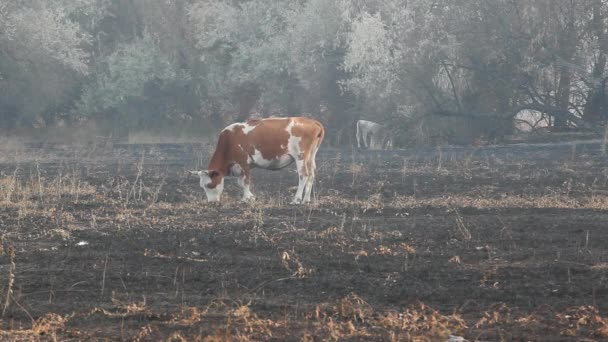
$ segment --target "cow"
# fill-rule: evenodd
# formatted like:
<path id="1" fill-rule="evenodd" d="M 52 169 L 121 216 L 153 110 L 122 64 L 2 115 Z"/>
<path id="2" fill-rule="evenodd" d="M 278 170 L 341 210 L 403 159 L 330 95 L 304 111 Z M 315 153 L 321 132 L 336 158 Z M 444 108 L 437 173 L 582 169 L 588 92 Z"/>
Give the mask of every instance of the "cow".
<path id="1" fill-rule="evenodd" d="M 200 179 L 200 186 L 204 189 L 208 202 L 219 202 L 223 191 L 225 177 L 237 177 L 239 186 L 243 189 L 242 201 L 249 201 L 254 199 L 254 195 L 250 192 L 251 170 L 256 167 L 271 170 L 276 170 L 284 168 L 290 165 L 295 161 L 299 178 L 298 188 L 291 204 L 305 203 L 310 202 L 310 197 L 315 177 L 316 167 L 315 158 L 324 136 L 324 128 L 322 124 L 315 120 L 303 117 L 289 117 L 283 118 L 274 118 L 253 119 L 246 122 L 232 124 L 223 129 L 220 133 L 215 151 L 212 156 L 207 170 L 197 171 L 190 171 L 191 174 L 198 175 Z"/>
<path id="2" fill-rule="evenodd" d="M 385 126 L 374 122 L 363 120 L 358 120 L 356 124 L 356 136 L 358 148 L 361 148 L 361 140 L 363 140 L 363 144 L 365 148 L 374 149 L 388 149 L 392 148 L 392 140 L 390 130 Z"/>

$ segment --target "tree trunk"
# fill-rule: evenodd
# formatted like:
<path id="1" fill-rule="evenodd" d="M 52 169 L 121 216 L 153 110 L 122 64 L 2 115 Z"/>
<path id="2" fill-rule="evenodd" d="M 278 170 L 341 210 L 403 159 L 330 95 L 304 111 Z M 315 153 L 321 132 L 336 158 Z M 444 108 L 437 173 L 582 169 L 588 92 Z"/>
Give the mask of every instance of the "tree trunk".
<path id="1" fill-rule="evenodd" d="M 571 73 L 566 67 L 562 67 L 560 74 L 559 84 L 556 99 L 556 107 L 562 110 L 568 110 L 570 94 L 571 77 Z M 568 120 L 563 116 L 555 116 L 554 121 L 554 129 L 558 131 L 562 131 L 568 129 Z"/>
<path id="2" fill-rule="evenodd" d="M 601 12 L 602 5 L 601 0 L 595 0 L 593 4 L 593 30 L 600 46 L 598 59 L 595 62 L 592 75 L 592 86 L 588 91 L 582 117 L 584 121 L 594 124 L 600 123 L 606 121 L 606 112 L 608 106 L 605 89 L 607 80 L 604 76 L 604 72 L 606 65 L 607 59 L 605 54 L 608 48 L 608 39 L 605 28 L 604 19 Z"/>
<path id="3" fill-rule="evenodd" d="M 583 111 L 583 120 L 592 124 L 600 123 L 606 121 L 606 110 L 608 109 L 608 105 L 606 95 L 606 83 L 607 79 L 603 78 L 603 74 L 606 62 L 606 56 L 602 54 L 598 59 L 594 67 L 593 78 L 593 87 L 589 89 Z"/>
<path id="4" fill-rule="evenodd" d="M 556 32 L 559 37 L 559 42 L 558 44 L 561 57 L 566 63 L 571 63 L 575 54 L 575 42 L 576 30 L 574 25 L 575 21 L 574 9 L 571 6 L 567 9 L 568 13 L 568 17 L 564 27 L 562 27 L 561 32 Z M 559 74 L 558 87 L 555 100 L 555 106 L 561 111 L 569 111 L 570 107 L 570 101 L 572 77 L 572 71 L 566 66 L 559 66 Z M 554 130 L 561 131 L 568 129 L 568 120 L 563 116 L 554 116 Z M 554 5 L 560 6 L 555 1 Z"/>

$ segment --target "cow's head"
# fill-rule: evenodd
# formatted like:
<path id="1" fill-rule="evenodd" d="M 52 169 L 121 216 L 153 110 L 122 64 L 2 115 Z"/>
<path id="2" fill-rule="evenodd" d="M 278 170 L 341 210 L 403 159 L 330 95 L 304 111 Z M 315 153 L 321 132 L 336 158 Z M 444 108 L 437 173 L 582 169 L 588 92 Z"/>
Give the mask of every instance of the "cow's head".
<path id="1" fill-rule="evenodd" d="M 224 178 L 221 173 L 215 170 L 203 170 L 201 171 L 190 171 L 190 173 L 194 175 L 198 175 L 200 179 L 200 185 L 204 190 L 206 195 L 209 202 L 219 202 L 224 186 Z"/>

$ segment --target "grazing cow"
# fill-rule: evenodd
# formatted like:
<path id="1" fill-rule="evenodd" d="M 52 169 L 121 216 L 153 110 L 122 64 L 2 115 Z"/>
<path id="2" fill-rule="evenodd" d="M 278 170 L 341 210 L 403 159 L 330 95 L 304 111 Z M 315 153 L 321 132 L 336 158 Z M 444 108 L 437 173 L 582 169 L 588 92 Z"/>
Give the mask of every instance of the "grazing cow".
<path id="1" fill-rule="evenodd" d="M 386 126 L 366 120 L 358 120 L 356 126 L 356 136 L 358 148 L 361 148 L 361 141 L 363 138 L 363 144 L 365 148 L 374 149 L 388 149 L 392 148 L 392 140 L 390 132 Z"/>
<path id="2" fill-rule="evenodd" d="M 270 118 L 250 120 L 244 123 L 235 123 L 226 127 L 221 131 L 215 151 L 208 165 L 208 170 L 190 172 L 200 177 L 200 185 L 205 191 L 208 201 L 219 201 L 223 190 L 225 177 L 238 177 L 238 184 L 243 190 L 242 200 L 247 201 L 255 198 L 249 189 L 251 178 L 251 169 L 256 167 L 272 170 L 282 169 L 295 161 L 299 178 L 299 182 L 293 203 L 309 202 L 312 188 L 315 177 L 315 157 L 324 136 L 324 127 L 317 120 L 301 117 L 291 117 L 289 118 Z"/>

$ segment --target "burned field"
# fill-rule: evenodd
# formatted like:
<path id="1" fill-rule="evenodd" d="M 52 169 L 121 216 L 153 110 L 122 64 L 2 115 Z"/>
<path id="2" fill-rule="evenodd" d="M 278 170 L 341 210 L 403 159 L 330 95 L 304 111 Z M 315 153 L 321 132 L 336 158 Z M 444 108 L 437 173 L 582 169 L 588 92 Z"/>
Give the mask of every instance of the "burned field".
<path id="1" fill-rule="evenodd" d="M 253 170 L 253 191 L 258 200 L 250 205 L 239 202 L 240 193 L 235 180 L 227 180 L 224 204 L 207 204 L 197 179 L 186 173 L 207 164 L 210 148 L 199 144 L 161 145 L 4 145 L 0 152 L 0 285 L 1 339 L 28 340 L 38 336 L 61 339 L 188 340 L 320 340 L 335 339 L 404 340 L 422 337 L 437 341 L 452 335 L 481 340 L 541 339 L 546 340 L 599 340 L 608 338 L 608 164 L 599 144 L 520 145 L 480 148 L 441 148 L 382 152 L 322 149 L 317 156 L 318 172 L 314 205 L 288 205 L 297 184 L 294 166 L 280 171 Z"/>

